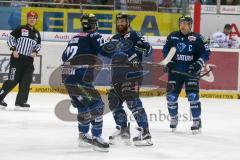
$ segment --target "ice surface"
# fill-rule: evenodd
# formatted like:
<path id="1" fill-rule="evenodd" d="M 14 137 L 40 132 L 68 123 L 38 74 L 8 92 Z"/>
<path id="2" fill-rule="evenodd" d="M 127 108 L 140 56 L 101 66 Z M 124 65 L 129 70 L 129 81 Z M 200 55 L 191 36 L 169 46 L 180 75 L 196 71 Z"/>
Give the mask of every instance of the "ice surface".
<path id="1" fill-rule="evenodd" d="M 95 152 L 88 148 L 78 148 L 78 131 L 76 122 L 65 122 L 57 118 L 54 111 L 56 104 L 61 100 L 68 99 L 68 96 L 57 94 L 31 94 L 29 98 L 29 103 L 31 104 L 31 108 L 29 112 L 14 111 L 13 107 L 15 100 L 16 93 L 12 93 L 7 96 L 5 100 L 9 105 L 6 111 L 0 109 L 0 160 L 90 160 L 103 159 L 108 160 L 117 159 L 121 160 L 126 159 L 148 160 L 152 159 L 165 160 L 179 159 L 180 160 L 240 160 L 240 100 L 202 99 L 202 119 L 203 125 L 202 134 L 198 135 L 192 135 L 190 129 L 191 124 L 189 112 L 189 106 L 186 98 L 179 98 L 179 113 L 183 116 L 180 120 L 176 133 L 170 132 L 169 125 L 169 121 L 165 118 L 168 114 L 166 104 L 165 97 L 161 97 L 143 98 L 143 103 L 147 112 L 150 123 L 150 129 L 153 139 L 154 146 L 148 147 L 125 146 L 121 144 L 115 146 L 111 146 L 108 153 L 103 153 Z M 106 139 L 115 129 L 112 114 L 109 113 L 104 116 L 104 122 L 103 135 Z M 131 131 L 133 136 L 137 134 L 134 128 L 137 124 L 131 119 Z M 129 118 L 132 119 L 131 115 Z"/>

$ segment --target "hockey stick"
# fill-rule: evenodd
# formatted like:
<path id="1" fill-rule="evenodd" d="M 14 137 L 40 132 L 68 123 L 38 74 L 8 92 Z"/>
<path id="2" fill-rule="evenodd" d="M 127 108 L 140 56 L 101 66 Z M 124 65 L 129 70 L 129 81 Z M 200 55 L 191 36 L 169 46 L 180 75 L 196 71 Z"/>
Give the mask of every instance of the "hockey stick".
<path id="1" fill-rule="evenodd" d="M 174 73 L 185 76 L 196 79 L 200 79 L 206 75 L 214 69 L 211 67 L 210 68 L 210 69 L 202 74 L 198 75 L 188 73 L 184 72 L 176 71 L 177 70 L 173 70 L 170 72 Z"/>
<path id="2" fill-rule="evenodd" d="M 168 57 L 164 57 L 166 58 L 158 64 L 163 65 L 164 65 L 164 66 L 168 64 L 174 56 L 176 52 L 176 48 L 174 47 L 172 47 L 169 52 L 167 56 Z"/>
<path id="3" fill-rule="evenodd" d="M 117 67 L 129 67 L 129 65 L 123 64 L 124 65 L 118 64 L 103 64 L 87 65 L 72 65 L 68 64 L 70 65 L 64 65 L 61 67 L 67 67 L 65 68 L 69 67 L 77 69 L 84 68 L 102 68 Z M 176 48 L 174 47 L 172 47 L 169 52 L 167 56 L 166 56 L 164 60 L 163 59 L 160 63 L 146 62 L 142 62 L 141 64 L 151 65 L 156 66 L 164 66 L 168 64 L 174 56 L 176 52 Z"/>

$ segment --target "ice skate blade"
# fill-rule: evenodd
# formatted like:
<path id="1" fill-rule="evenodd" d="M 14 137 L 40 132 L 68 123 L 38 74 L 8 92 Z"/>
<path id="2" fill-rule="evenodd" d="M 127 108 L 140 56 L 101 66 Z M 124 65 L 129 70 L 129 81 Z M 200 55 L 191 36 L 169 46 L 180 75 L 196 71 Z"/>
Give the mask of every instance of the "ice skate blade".
<path id="1" fill-rule="evenodd" d="M 125 145 L 130 146 L 131 146 L 131 142 L 130 139 L 122 139 Z"/>
<path id="2" fill-rule="evenodd" d="M 126 145 L 130 146 L 131 144 L 130 138 L 121 138 L 120 136 L 112 137 L 114 136 L 109 136 L 109 144 L 111 145 L 115 145 L 121 143 L 122 141 L 124 145 Z"/>
<path id="3" fill-rule="evenodd" d="M 0 110 L 6 110 L 6 107 L 5 106 L 1 106 L 0 104 Z"/>
<path id="4" fill-rule="evenodd" d="M 112 145 L 116 145 L 118 140 L 117 141 L 118 137 L 109 136 L 109 144 Z"/>
<path id="5" fill-rule="evenodd" d="M 14 111 L 28 111 L 31 110 L 27 107 L 21 107 L 15 106 Z"/>
<path id="6" fill-rule="evenodd" d="M 194 135 L 203 133 L 202 132 L 201 129 L 197 129 L 199 130 L 192 130 L 192 134 Z"/>
<path id="7" fill-rule="evenodd" d="M 108 148 L 103 148 L 93 145 L 92 148 L 94 151 L 101 152 L 109 152 Z"/>
<path id="8" fill-rule="evenodd" d="M 80 140 L 79 141 L 78 147 L 81 148 L 87 148 L 91 146 L 91 144 Z"/>
<path id="9" fill-rule="evenodd" d="M 176 132 L 176 128 L 171 128 L 171 132 Z"/>
<path id="10" fill-rule="evenodd" d="M 134 143 L 135 146 L 152 146 L 153 144 L 153 143 L 149 138 L 148 140 L 136 141 Z"/>

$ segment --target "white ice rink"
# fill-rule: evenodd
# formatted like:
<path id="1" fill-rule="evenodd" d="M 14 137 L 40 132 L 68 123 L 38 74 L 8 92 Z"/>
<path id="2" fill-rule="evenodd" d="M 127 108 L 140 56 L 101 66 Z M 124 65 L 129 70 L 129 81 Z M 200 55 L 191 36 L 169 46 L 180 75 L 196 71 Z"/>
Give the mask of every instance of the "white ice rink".
<path id="1" fill-rule="evenodd" d="M 179 113 L 183 115 L 176 133 L 171 133 L 169 129 L 169 124 L 168 120 L 164 118 L 167 113 L 165 97 L 143 98 L 143 103 L 150 119 L 151 114 L 150 126 L 150 130 L 152 134 L 154 145 L 150 147 L 140 147 L 119 145 L 115 146 L 111 146 L 108 153 L 103 153 L 95 152 L 90 149 L 78 148 L 78 131 L 76 122 L 65 122 L 58 119 L 54 113 L 54 107 L 60 100 L 68 98 L 66 95 L 54 94 L 31 94 L 29 98 L 29 102 L 32 106 L 30 112 L 21 112 L 13 110 L 13 105 L 15 101 L 15 93 L 10 93 L 5 100 L 9 106 L 6 111 L 0 109 L 0 160 L 88 160 L 105 159 L 103 160 L 117 159 L 122 160 L 126 159 L 147 160 L 155 159 L 162 160 L 171 160 L 175 159 L 180 160 L 240 160 L 240 100 L 204 99 L 202 99 L 202 117 L 203 125 L 202 134 L 198 135 L 192 135 L 190 131 L 191 122 L 189 120 L 189 106 L 187 101 L 184 97 L 179 99 Z M 104 118 L 103 136 L 106 138 L 115 130 L 112 114 L 108 113 Z M 131 126 L 132 136 L 137 134 L 134 128 L 136 125 L 134 121 L 131 121 Z"/>

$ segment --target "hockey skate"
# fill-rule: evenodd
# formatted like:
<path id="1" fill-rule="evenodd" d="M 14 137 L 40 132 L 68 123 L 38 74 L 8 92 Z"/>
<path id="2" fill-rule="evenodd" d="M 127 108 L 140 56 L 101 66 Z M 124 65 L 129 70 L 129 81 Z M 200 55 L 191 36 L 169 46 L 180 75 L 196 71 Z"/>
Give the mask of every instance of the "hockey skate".
<path id="1" fill-rule="evenodd" d="M 172 130 L 172 132 L 175 132 L 178 124 L 178 118 L 176 115 L 175 117 L 171 117 L 170 126 L 170 127 Z"/>
<path id="2" fill-rule="evenodd" d="M 0 100 L 0 109 L 1 109 L 5 110 L 7 106 L 7 103 L 2 100 Z"/>
<path id="3" fill-rule="evenodd" d="M 140 127 L 136 129 L 140 132 L 138 136 L 133 138 L 133 141 L 135 146 L 152 146 L 153 144 L 151 140 L 151 136 L 148 128 L 143 129 L 143 128 Z"/>
<path id="4" fill-rule="evenodd" d="M 130 138 L 130 123 L 128 123 L 128 126 L 123 128 L 120 126 L 116 126 L 117 131 L 116 131 L 111 135 L 113 136 L 109 136 L 109 143 L 112 145 L 118 144 L 116 143 L 120 140 L 121 140 L 125 143 L 123 144 L 130 145 L 131 145 Z"/>
<path id="5" fill-rule="evenodd" d="M 92 142 L 92 139 L 90 135 L 86 133 L 79 133 L 79 147 L 87 147 L 91 146 Z"/>
<path id="6" fill-rule="evenodd" d="M 15 106 L 14 110 L 17 111 L 29 111 L 30 107 L 30 105 L 25 103 L 21 103 L 23 104 L 15 104 Z"/>
<path id="7" fill-rule="evenodd" d="M 93 137 L 92 143 L 93 147 L 93 150 L 103 152 L 108 152 L 109 150 L 108 151 L 109 145 L 109 143 L 105 142 L 103 138 L 101 137 Z"/>
<path id="8" fill-rule="evenodd" d="M 202 125 L 201 123 L 201 119 L 197 119 L 199 120 L 193 120 L 193 125 L 191 127 L 192 134 L 197 134 L 201 133 L 201 129 Z"/>

